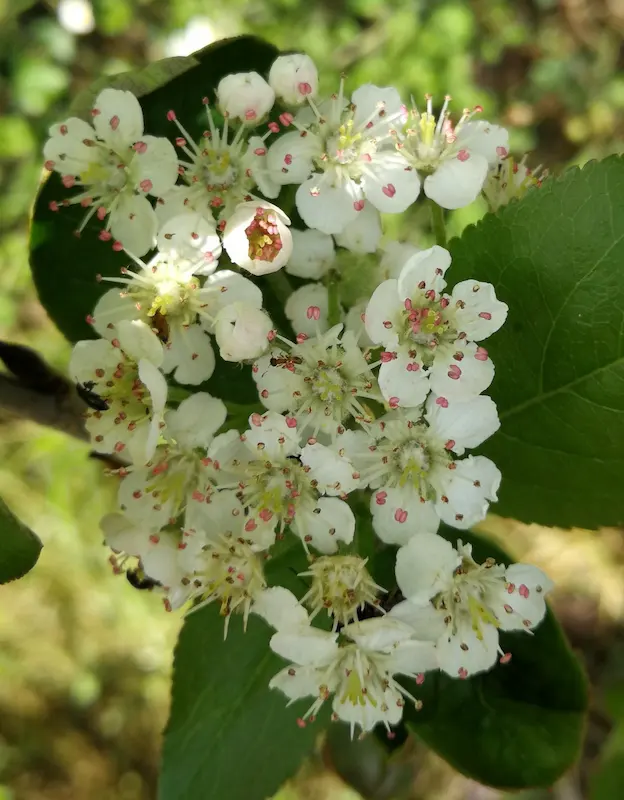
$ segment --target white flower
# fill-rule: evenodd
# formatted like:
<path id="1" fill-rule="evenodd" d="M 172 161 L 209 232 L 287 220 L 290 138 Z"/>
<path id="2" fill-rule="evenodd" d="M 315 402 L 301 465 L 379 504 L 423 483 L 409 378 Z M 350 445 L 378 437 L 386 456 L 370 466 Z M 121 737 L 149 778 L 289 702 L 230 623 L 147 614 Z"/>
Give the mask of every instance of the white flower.
<path id="1" fill-rule="evenodd" d="M 299 573 L 300 577 L 310 577 L 312 581 L 310 588 L 301 601 L 302 605 L 308 605 L 311 610 L 310 618 L 311 622 L 324 609 L 333 619 L 333 631 L 339 625 L 343 626 L 358 621 L 358 611 L 363 611 L 367 605 L 378 607 L 378 594 L 386 591 L 374 582 L 366 567 L 367 560 L 355 555 L 321 556 L 312 562 L 308 571 Z"/>
<path id="2" fill-rule="evenodd" d="M 270 317 L 262 310 L 244 302 L 235 302 L 227 305 L 218 313 L 215 322 L 215 336 L 220 349 L 220 356 L 227 361 L 238 361 L 251 360 L 257 358 L 267 350 L 273 335 L 272 323 Z"/>
<path id="3" fill-rule="evenodd" d="M 137 525 L 151 531 L 158 530 L 168 524 L 172 524 L 184 514 L 184 530 L 203 529 L 215 485 L 236 485 L 235 478 L 228 470 L 228 455 L 238 437 L 235 431 L 215 436 L 216 432 L 225 420 L 227 412 L 222 401 L 205 393 L 196 393 L 180 403 L 178 409 L 167 412 L 165 419 L 167 443 L 158 447 L 151 460 L 144 466 L 137 466 L 125 471 L 118 492 L 118 502 L 127 517 Z"/>
<path id="4" fill-rule="evenodd" d="M 493 286 L 488 283 L 466 279 L 455 286 L 451 295 L 443 294 L 446 283 L 443 277 L 451 262 L 450 254 L 441 247 L 436 246 L 416 254 L 405 264 L 398 278 L 385 281 L 375 290 L 366 310 L 366 330 L 372 341 L 384 346 L 379 373 L 379 386 L 390 406 L 416 406 L 422 403 L 430 390 L 446 398 L 468 398 L 485 391 L 493 379 L 494 368 L 486 350 L 474 343 L 486 338 L 500 328 L 507 316 L 507 305 L 497 300 Z"/>
<path id="5" fill-rule="evenodd" d="M 273 106 L 275 94 L 270 85 L 256 72 L 230 74 L 220 81 L 217 87 L 217 96 L 218 104 L 225 116 L 250 125 L 256 125 L 262 118 L 266 116 Z"/>
<path id="6" fill-rule="evenodd" d="M 317 230 L 309 229 L 303 231 L 292 229 L 293 247 L 292 253 L 285 269 L 289 274 L 305 279 L 314 280 L 320 280 L 331 267 L 335 258 L 334 243 L 332 237 Z"/>
<path id="7" fill-rule="evenodd" d="M 273 349 L 253 366 L 253 375 L 263 404 L 272 411 L 287 412 L 316 436 L 319 430 L 334 436 L 342 431 L 342 426 L 350 418 L 360 421 L 373 419 L 361 400 L 380 398 L 374 387 L 374 377 L 353 333 L 348 331 L 342 334 L 343 326 L 339 324 L 314 338 L 298 337 L 298 344 L 278 337 L 289 346 L 289 351 Z"/>
<path id="8" fill-rule="evenodd" d="M 68 371 L 74 380 L 88 387 L 109 407 L 105 410 L 91 410 L 86 413 L 86 426 L 92 438 L 94 447 L 98 452 L 128 454 L 135 463 L 145 463 L 154 453 L 158 440 L 167 398 L 167 383 L 158 368 L 163 362 L 163 348 L 156 335 L 143 322 L 123 320 L 116 325 L 111 341 L 104 339 L 78 342 L 73 349 Z"/>
<path id="9" fill-rule="evenodd" d="M 396 89 L 365 85 L 354 91 L 351 104 L 345 99 L 342 83 L 339 94 L 319 107 L 312 103 L 291 119 L 296 130 L 280 137 L 269 149 L 268 165 L 276 182 L 301 184 L 296 195 L 297 209 L 306 225 L 328 234 L 338 234 L 363 211 L 368 200 L 378 211 L 396 213 L 404 211 L 417 197 L 420 184 L 417 174 L 394 148 L 390 131 L 405 111 Z"/>
<path id="10" fill-rule="evenodd" d="M 210 106 L 204 98 L 208 127 L 199 141 L 195 141 L 179 120 L 173 110 L 168 111 L 167 118 L 174 123 L 182 135 L 176 138 L 176 144 L 183 153 L 180 170 L 185 186 L 176 186 L 159 199 L 155 210 L 161 223 L 181 213 L 194 212 L 212 222 L 214 213 L 227 220 L 239 203 L 250 200 L 256 187 L 267 197 L 276 197 L 279 192 L 279 187 L 270 176 L 267 167 L 267 150 L 265 139 L 270 135 L 270 131 L 263 137 L 250 135 L 250 129 L 243 125 L 234 133 L 226 116 L 222 129 L 215 124 Z"/>
<path id="11" fill-rule="evenodd" d="M 223 245 L 233 263 L 256 275 L 262 275 L 276 271 L 287 263 L 292 252 L 292 235 L 289 230 L 290 220 L 278 207 L 264 201 L 252 201 L 239 204 L 233 214 L 228 218 L 223 238 Z"/>
<path id="12" fill-rule="evenodd" d="M 527 167 L 525 155 L 520 161 L 516 161 L 511 155 L 500 159 L 489 171 L 488 176 L 483 188 L 483 193 L 488 202 L 491 211 L 495 211 L 515 198 L 521 199 L 532 186 L 540 187 L 548 172 L 538 167 L 533 170 Z"/>
<path id="13" fill-rule="evenodd" d="M 423 609 L 434 609 L 443 623 L 432 626 L 433 634 L 437 634 L 436 651 L 440 668 L 452 676 L 462 678 L 491 669 L 500 653 L 503 664 L 512 656 L 500 650 L 498 631 L 531 630 L 541 622 L 546 612 L 545 594 L 554 587 L 550 579 L 538 568 L 526 564 L 497 565 L 492 558 L 479 565 L 473 560 L 471 546 L 458 543 L 457 550 L 438 535 L 424 534 L 411 540 L 397 552 L 396 575 L 399 587 L 406 599 L 396 616 L 407 622 L 412 614 L 420 623 Z"/>
<path id="14" fill-rule="evenodd" d="M 224 639 L 227 635 L 231 614 L 236 613 L 243 615 L 243 629 L 246 630 L 248 618 L 256 598 L 266 590 L 263 566 L 263 558 L 250 543 L 240 536 L 244 516 L 228 521 L 228 533 L 220 532 L 218 527 L 207 536 L 208 541 L 193 560 L 193 569 L 179 581 L 179 586 L 170 588 L 168 610 L 179 607 L 190 600 L 198 601 L 191 609 L 191 613 L 214 602 L 220 603 L 220 614 L 225 618 Z"/>
<path id="15" fill-rule="evenodd" d="M 141 319 L 153 329 L 165 346 L 164 360 L 160 368 L 166 373 L 172 372 L 178 383 L 196 385 L 208 379 L 214 371 L 215 359 L 208 333 L 215 333 L 215 324 L 220 312 L 228 306 L 241 302 L 256 309 L 262 306 L 262 292 L 251 281 L 232 271 L 222 270 L 214 273 L 203 283 L 194 272 L 194 263 L 178 258 L 175 252 L 159 252 L 148 264 L 138 261 L 140 269 L 137 273 L 123 268 L 121 278 L 103 279 L 124 285 L 123 291 L 112 289 L 101 297 L 90 320 L 97 332 L 110 339 L 114 332 L 114 324 L 122 319 Z M 167 224 L 169 229 L 179 217 Z"/>
<path id="16" fill-rule="evenodd" d="M 481 110 L 479 106 L 473 112 L 465 111 L 456 125 L 452 125 L 447 109 L 451 97 L 447 96 L 437 120 L 432 111 L 432 97 L 427 95 L 427 110 L 422 113 L 415 108 L 409 111 L 405 124 L 398 134 L 397 148 L 408 166 L 412 167 L 419 185 L 418 175 L 423 176 L 423 191 L 429 198 L 444 208 L 453 209 L 463 207 L 475 200 L 484 185 L 489 167 L 494 165 L 501 157 L 507 154 L 508 134 L 504 128 L 485 121 L 469 121 L 475 112 Z"/>
<path id="17" fill-rule="evenodd" d="M 254 610 L 280 626 L 269 642 L 271 649 L 291 663 L 271 679 L 270 687 L 280 689 L 292 702 L 307 696 L 315 697 L 313 704 L 298 722 L 301 727 L 313 720 L 325 701 L 333 694 L 333 719 L 348 722 L 353 733 L 356 726 L 364 732 L 372 730 L 379 723 L 388 728 L 400 721 L 406 698 L 420 708 L 421 704 L 393 677 L 398 673 L 415 679 L 424 672 L 437 667 L 434 649 L 432 643 L 414 641 L 410 625 L 388 617 L 370 619 L 347 625 L 340 631 L 345 643 L 338 643 L 338 634 L 313 628 L 307 619 L 303 620 L 294 609 L 295 598 L 285 605 L 287 613 L 276 612 L 276 603 L 268 603 L 262 597 Z M 287 590 L 277 587 L 266 593 L 280 591 L 280 605 Z"/>
<path id="18" fill-rule="evenodd" d="M 165 530 L 153 529 L 137 524 L 123 514 L 115 513 L 104 516 L 100 522 L 106 544 L 117 554 L 126 553 L 126 558 L 117 557 L 111 560 L 118 573 L 125 564 L 128 556 L 134 556 L 140 559 L 140 565 L 145 575 L 161 584 L 163 592 L 167 593 L 181 582 L 193 566 L 194 561 L 203 544 L 201 538 L 171 527 Z"/>
<path id="19" fill-rule="evenodd" d="M 329 295 L 327 287 L 320 283 L 314 282 L 303 285 L 292 293 L 285 302 L 284 312 L 291 323 L 294 331 L 305 336 L 313 336 L 318 333 L 325 333 L 329 327 L 328 317 L 329 309 Z"/>
<path id="20" fill-rule="evenodd" d="M 457 528 L 470 528 L 485 517 L 491 500 L 496 500 L 501 474 L 490 460 L 482 456 L 454 459 L 452 454 L 462 455 L 466 448 L 476 447 L 495 432 L 499 426 L 496 406 L 490 398 L 482 396 L 460 403 L 439 404 L 439 398 L 431 394 L 424 409 L 411 409 L 407 412 L 394 412 L 368 426 L 369 433 L 348 431 L 340 438 L 340 445 L 360 475 L 362 483 L 373 489 L 370 506 L 375 532 L 385 543 L 404 544 L 415 534 L 436 533 L 440 520 Z"/>
<path id="21" fill-rule="evenodd" d="M 336 552 L 339 542 L 351 543 L 355 529 L 355 519 L 349 505 L 337 496 L 356 487 L 351 464 L 338 453 L 318 443 L 299 449 L 300 434 L 294 418 L 270 412 L 264 415 L 252 414 L 250 418 L 250 428 L 241 436 L 248 453 L 237 458 L 240 477 L 240 495 L 243 505 L 250 510 L 245 530 L 251 534 L 258 525 L 271 523 L 281 534 L 287 525 L 300 537 L 306 548 L 310 545 L 326 555 Z"/>
<path id="22" fill-rule="evenodd" d="M 315 65 L 311 58 L 304 54 L 293 54 L 278 57 L 273 63 L 269 73 L 269 83 L 278 98 L 290 105 L 300 105 L 309 97 L 315 97 L 318 87 L 318 73 Z"/>
<path id="23" fill-rule="evenodd" d="M 83 229 L 89 219 L 95 215 L 102 221 L 110 214 L 106 230 L 128 250 L 139 256 L 153 248 L 157 227 L 156 216 L 146 195 L 159 196 L 167 192 L 175 185 L 178 174 L 178 163 L 174 148 L 167 139 L 143 134 L 143 116 L 140 104 L 131 92 L 107 88 L 97 96 L 92 111 L 93 127 L 80 119 L 73 117 L 51 127 L 50 136 L 44 147 L 45 167 L 60 173 L 67 188 L 79 186 L 81 191 L 62 202 L 80 204 L 89 210 L 79 229 Z M 57 211 L 59 203 L 53 202 L 50 207 Z"/>

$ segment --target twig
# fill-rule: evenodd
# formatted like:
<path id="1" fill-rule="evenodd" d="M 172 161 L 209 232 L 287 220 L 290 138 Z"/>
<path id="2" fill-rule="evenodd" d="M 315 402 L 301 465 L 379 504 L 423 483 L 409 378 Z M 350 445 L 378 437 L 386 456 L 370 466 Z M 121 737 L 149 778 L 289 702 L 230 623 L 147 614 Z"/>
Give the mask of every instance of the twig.
<path id="1" fill-rule="evenodd" d="M 86 406 L 77 395 L 73 386 L 67 382 L 69 391 L 62 393 L 44 394 L 23 385 L 16 379 L 8 375 L 0 374 L 0 408 L 15 417 L 31 420 L 39 424 L 56 429 L 83 441 L 89 441 L 89 437 L 85 429 L 83 416 Z"/>

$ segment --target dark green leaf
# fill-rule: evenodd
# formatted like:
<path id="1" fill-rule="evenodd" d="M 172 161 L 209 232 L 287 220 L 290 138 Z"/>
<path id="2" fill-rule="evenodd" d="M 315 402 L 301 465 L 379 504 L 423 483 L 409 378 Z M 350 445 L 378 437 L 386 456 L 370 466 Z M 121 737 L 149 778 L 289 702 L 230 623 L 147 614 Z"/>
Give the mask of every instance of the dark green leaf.
<path id="1" fill-rule="evenodd" d="M 450 244 L 454 262 L 449 275 L 454 282 L 473 277 L 494 283 L 498 296 L 511 307 L 506 325 L 486 343 L 497 369 L 491 393 L 499 408 L 502 429 L 482 448 L 497 464 L 504 475 L 497 512 L 524 521 L 553 525 L 595 528 L 624 522 L 624 494 L 621 490 L 624 462 L 624 266 L 624 158 L 616 156 L 567 172 L 561 179 L 546 181 L 543 186 L 471 227 Z"/>
<path id="2" fill-rule="evenodd" d="M 405 717 L 408 728 L 460 772 L 482 783 L 505 789 L 518 789 L 536 786 L 550 786 L 575 762 L 583 737 L 587 696 L 585 677 L 579 663 L 570 650 L 558 622 L 550 610 L 532 636 L 524 632 L 500 634 L 501 649 L 512 654 L 511 662 L 464 681 L 439 673 L 427 676 L 425 682 L 415 693 L 413 685 L 406 687 L 424 702 L 419 713 L 407 703 Z M 500 563 L 511 563 L 511 559 L 499 548 L 475 534 L 442 526 L 440 534 L 456 545 L 457 539 L 472 543 L 474 557 L 479 563 L 492 556 Z"/>
<path id="3" fill-rule="evenodd" d="M 0 501 L 0 584 L 4 584 L 22 577 L 32 569 L 37 562 L 42 546 L 41 542 L 37 536 L 17 519 L 10 511 L 1 499 Z"/>
<path id="4" fill-rule="evenodd" d="M 210 606 L 190 615 L 186 620 L 175 652 L 172 707 L 165 738 L 159 800 L 262 800 L 274 794 L 282 783 L 296 771 L 302 761 L 313 749 L 316 739 L 324 731 L 321 719 L 300 730 L 295 721 L 311 705 L 308 699 L 286 708 L 288 700 L 278 691 L 267 688 L 271 677 L 284 667 L 284 661 L 270 650 L 268 644 L 272 631 L 259 617 L 251 615 L 247 632 L 243 634 L 241 617 L 232 617 L 227 640 L 223 642 L 223 620 L 216 607 Z M 271 563 L 267 571 L 269 581 L 301 592 L 296 573 L 306 568 L 302 548 L 296 547 Z"/>

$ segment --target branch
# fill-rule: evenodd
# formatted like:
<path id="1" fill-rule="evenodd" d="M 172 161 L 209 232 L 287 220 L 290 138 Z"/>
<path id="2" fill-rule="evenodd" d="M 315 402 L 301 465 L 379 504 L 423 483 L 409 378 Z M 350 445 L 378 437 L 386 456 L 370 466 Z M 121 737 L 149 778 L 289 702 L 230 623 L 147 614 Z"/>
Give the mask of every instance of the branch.
<path id="1" fill-rule="evenodd" d="M 48 426 L 84 441 L 89 441 L 89 437 L 85 429 L 83 413 L 87 407 L 80 399 L 69 380 L 58 386 L 66 391 L 43 393 L 23 385 L 17 378 L 4 374 L 0 374 L 0 408 L 15 417 L 33 421 L 41 425 Z"/>

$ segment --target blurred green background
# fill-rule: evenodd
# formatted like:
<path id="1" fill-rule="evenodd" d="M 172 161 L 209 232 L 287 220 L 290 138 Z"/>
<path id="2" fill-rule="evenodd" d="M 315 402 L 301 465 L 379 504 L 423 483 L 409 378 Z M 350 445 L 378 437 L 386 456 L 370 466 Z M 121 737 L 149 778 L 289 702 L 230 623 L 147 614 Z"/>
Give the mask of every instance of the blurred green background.
<path id="1" fill-rule="evenodd" d="M 220 4 L 206 0 L 49 0 L 0 0 L 0 338 L 32 345 L 61 370 L 68 364 L 68 346 L 48 321 L 33 292 L 27 265 L 27 217 L 40 175 L 42 145 L 49 125 L 63 116 L 72 98 L 97 77 L 144 65 L 163 56 L 185 55 L 220 38 L 251 31 L 284 49 L 305 49 L 324 68 L 324 89 L 333 90 L 338 72 L 346 71 L 352 88 L 362 81 L 396 85 L 405 96 L 453 94 L 456 110 L 479 103 L 485 107 L 484 117 L 511 127 L 514 154 L 532 151 L 530 163 L 558 172 L 566 166 L 621 150 L 624 125 L 623 0 L 353 0 L 229 0 Z M 165 614 L 157 597 L 133 590 L 123 578 L 112 575 L 98 529 L 98 518 L 111 507 L 111 489 L 81 443 L 0 414 L 0 492 L 15 512 L 37 531 L 45 545 L 39 564 L 25 580 L 0 589 L 0 800 L 146 800 L 155 796 L 161 730 L 166 719 L 172 650 L 181 617 Z M 547 795 L 528 793 L 522 797 L 615 798 L 624 796 L 624 691 L 617 688 L 624 660 L 622 565 L 624 561 L 621 531 L 560 531 L 524 526 L 493 517 L 483 526 L 519 556 L 537 562 L 559 582 L 555 603 L 573 643 L 585 659 L 595 689 L 585 752 L 578 769 Z M 501 795 L 463 779 L 418 746 L 413 755 L 413 798 L 491 800 Z M 354 797 L 324 765 L 328 760 L 319 755 L 281 795 L 282 800 Z M 484 211 L 478 204 L 451 220 L 455 232 Z"/>

